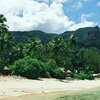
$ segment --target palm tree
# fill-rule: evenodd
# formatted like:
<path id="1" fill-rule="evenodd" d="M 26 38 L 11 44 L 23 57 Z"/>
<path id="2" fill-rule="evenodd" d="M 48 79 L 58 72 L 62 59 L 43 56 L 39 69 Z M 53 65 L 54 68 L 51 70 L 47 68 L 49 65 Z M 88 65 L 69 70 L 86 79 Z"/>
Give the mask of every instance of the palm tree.
<path id="1" fill-rule="evenodd" d="M 32 38 L 28 40 L 29 51 L 38 49 L 42 46 L 41 41 L 39 38 L 35 37 Z"/>
<path id="2" fill-rule="evenodd" d="M 0 32 L 4 31 L 8 31 L 8 26 L 4 23 L 7 22 L 7 20 L 4 15 L 0 15 Z"/>
<path id="3" fill-rule="evenodd" d="M 7 20 L 4 15 L 0 15 L 0 51 L 2 51 L 5 46 L 7 46 L 8 42 L 8 39 L 11 38 L 10 34 L 6 33 L 8 32 L 8 26 L 4 23 L 8 21 Z M 5 44 L 6 44 L 7 45 L 5 45 Z"/>
<path id="4" fill-rule="evenodd" d="M 73 47 L 75 47 L 76 46 L 78 42 L 78 38 L 72 34 L 71 34 L 69 38 L 69 45 Z"/>
<path id="5" fill-rule="evenodd" d="M 8 55 L 11 50 L 13 42 L 12 40 L 12 36 L 8 29 L 8 26 L 4 23 L 8 21 L 7 20 L 4 15 L 0 15 L 0 67 L 3 67 L 8 64 L 9 58 L 9 56 Z"/>
<path id="6" fill-rule="evenodd" d="M 28 44 L 26 46 L 26 54 L 36 58 L 41 59 L 43 48 L 43 46 L 40 39 L 36 37 L 32 37 L 32 38 L 28 40 Z"/>
<path id="7" fill-rule="evenodd" d="M 62 55 L 64 55 L 65 47 L 66 49 L 65 41 L 60 37 L 59 36 L 59 35 L 55 37 L 49 42 L 48 47 L 50 53 L 51 59 L 54 59 L 55 60 L 57 64 L 61 62 Z"/>

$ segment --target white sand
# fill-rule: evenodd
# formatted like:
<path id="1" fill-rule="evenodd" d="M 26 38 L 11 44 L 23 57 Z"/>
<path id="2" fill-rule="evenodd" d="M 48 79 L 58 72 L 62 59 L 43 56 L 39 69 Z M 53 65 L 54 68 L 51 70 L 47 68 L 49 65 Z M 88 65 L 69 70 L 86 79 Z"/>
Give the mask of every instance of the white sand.
<path id="1" fill-rule="evenodd" d="M 65 91 L 73 91 L 82 90 L 100 87 L 100 80 L 90 80 L 92 81 L 86 80 L 75 80 L 71 81 L 65 80 L 63 82 L 59 80 L 54 79 L 50 79 L 34 80 L 30 80 L 21 78 L 9 77 L 0 77 L 0 98 L 10 97 L 14 96 L 18 96 L 28 94 L 34 94 L 41 93 L 50 92 Z"/>

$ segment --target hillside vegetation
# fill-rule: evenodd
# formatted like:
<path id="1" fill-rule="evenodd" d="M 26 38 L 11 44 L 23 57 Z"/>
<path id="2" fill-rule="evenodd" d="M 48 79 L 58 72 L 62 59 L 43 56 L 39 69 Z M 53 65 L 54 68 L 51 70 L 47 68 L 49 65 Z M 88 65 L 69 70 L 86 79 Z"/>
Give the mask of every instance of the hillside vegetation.
<path id="1" fill-rule="evenodd" d="M 47 43 L 55 36 L 57 36 L 57 34 L 59 34 L 60 37 L 64 38 L 66 40 L 69 36 L 73 34 L 75 36 L 78 38 L 80 47 L 87 47 L 87 48 L 91 47 L 95 47 L 99 49 L 100 51 L 100 44 L 99 46 L 100 42 L 100 29 L 97 25 L 96 27 L 91 27 L 81 28 L 75 31 L 67 31 L 63 33 L 60 34 L 59 33 L 46 33 L 38 30 L 31 31 L 25 32 L 19 32 L 21 31 L 16 32 L 12 32 L 12 35 L 15 37 L 16 41 L 24 42 L 28 41 L 26 40 L 32 37 L 38 37 L 42 42 L 42 43 L 46 44 Z"/>

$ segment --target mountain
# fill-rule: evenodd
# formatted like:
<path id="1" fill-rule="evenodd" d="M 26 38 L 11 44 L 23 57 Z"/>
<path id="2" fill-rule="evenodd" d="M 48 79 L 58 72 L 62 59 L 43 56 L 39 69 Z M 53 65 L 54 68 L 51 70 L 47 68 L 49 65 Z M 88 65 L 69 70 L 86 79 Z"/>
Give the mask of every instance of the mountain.
<path id="1" fill-rule="evenodd" d="M 100 51 L 100 28 L 97 26 L 95 27 L 91 27 L 81 28 L 75 31 L 67 31 L 60 35 L 63 35 L 61 36 L 65 38 L 71 34 L 74 34 L 77 38 L 78 36 L 78 40 L 80 41 L 80 46 L 83 47 L 89 47 L 87 48 L 92 47 L 94 47 L 99 48 Z"/>
<path id="2" fill-rule="evenodd" d="M 43 43 L 46 43 L 50 41 L 53 37 L 54 36 L 58 34 L 47 33 L 37 30 L 33 30 L 35 31 L 22 31 L 24 32 L 18 31 L 14 31 L 12 32 L 13 36 L 14 38 L 15 36 L 15 40 L 18 42 L 25 42 L 29 39 L 33 37 L 37 37 L 40 38 Z"/>
<path id="3" fill-rule="evenodd" d="M 91 27 L 81 28 L 75 31 L 67 31 L 63 33 L 59 34 L 59 35 L 65 39 L 71 35 L 72 34 L 76 36 L 76 38 L 77 36 L 80 42 L 80 46 L 83 47 L 81 46 L 85 47 L 83 46 L 88 47 L 96 47 L 100 49 L 100 29 L 97 25 L 96 27 Z M 37 30 L 33 30 L 35 31 L 25 31 L 21 32 L 21 31 L 12 32 L 12 33 L 15 38 L 17 42 L 26 42 L 27 40 L 28 39 L 32 37 L 39 37 L 43 43 L 46 43 L 50 41 L 53 37 L 57 35 L 55 32 L 55 34 L 53 33 L 47 33 Z"/>

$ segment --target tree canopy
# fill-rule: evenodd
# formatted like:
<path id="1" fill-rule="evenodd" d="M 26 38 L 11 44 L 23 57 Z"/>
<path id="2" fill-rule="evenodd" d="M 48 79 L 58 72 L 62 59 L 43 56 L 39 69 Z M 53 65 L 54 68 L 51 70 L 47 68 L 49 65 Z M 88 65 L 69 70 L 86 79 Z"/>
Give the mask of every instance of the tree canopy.
<path id="1" fill-rule="evenodd" d="M 2 15 L 0 15 L 0 71 L 1 75 L 3 73 L 2 71 L 4 67 L 4 66 L 8 66 L 11 70 L 10 69 L 10 74 L 19 75 L 29 78 L 47 77 L 62 78 L 67 77 L 66 72 L 69 70 L 74 74 L 70 76 L 72 77 L 77 76 L 76 74 L 83 77 L 80 78 L 86 77 L 90 77 L 91 79 L 91 74 L 94 73 L 100 73 L 100 52 L 98 48 L 92 47 L 87 48 L 86 45 L 80 46 L 80 39 L 76 36 L 73 34 L 69 35 L 69 37 L 65 39 L 63 38 L 59 35 L 54 36 L 49 42 L 44 44 L 44 43 L 41 42 L 40 38 L 36 37 L 27 38 L 29 39 L 25 42 L 17 42 L 16 44 L 16 40 L 13 37 L 12 33 L 7 29 L 9 29 L 7 25 L 4 23 L 7 21 L 5 17 Z"/>

